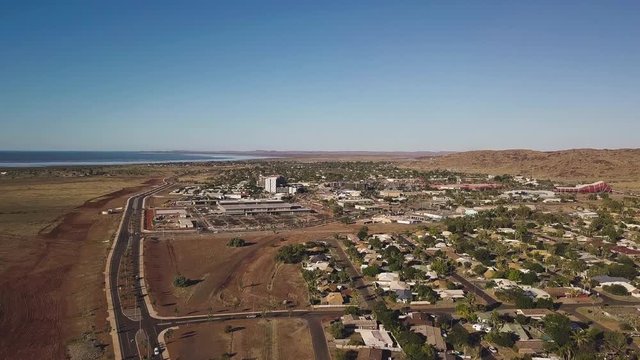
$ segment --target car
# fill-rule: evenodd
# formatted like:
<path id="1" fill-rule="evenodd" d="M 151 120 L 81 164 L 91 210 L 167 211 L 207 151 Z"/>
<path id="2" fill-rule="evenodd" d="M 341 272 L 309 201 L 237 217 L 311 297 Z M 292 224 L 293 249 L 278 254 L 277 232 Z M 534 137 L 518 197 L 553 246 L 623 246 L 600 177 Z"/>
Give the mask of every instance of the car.
<path id="1" fill-rule="evenodd" d="M 159 347 L 155 347 L 153 351 L 154 356 L 158 356 L 160 354 L 160 350 Z"/>
<path id="2" fill-rule="evenodd" d="M 488 348 L 490 352 L 495 354 L 496 352 L 497 354 L 497 349 L 495 348 L 496 347 L 490 346 Z"/>

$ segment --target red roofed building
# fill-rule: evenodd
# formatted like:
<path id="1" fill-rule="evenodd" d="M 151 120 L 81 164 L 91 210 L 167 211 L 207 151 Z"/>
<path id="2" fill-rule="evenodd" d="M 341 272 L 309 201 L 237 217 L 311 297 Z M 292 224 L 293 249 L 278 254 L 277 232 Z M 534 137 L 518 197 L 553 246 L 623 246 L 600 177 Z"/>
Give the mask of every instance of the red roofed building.
<path id="1" fill-rule="evenodd" d="M 611 248 L 611 252 L 619 254 L 627 255 L 628 256 L 635 257 L 640 256 L 640 250 L 630 248 L 622 246 L 613 246 L 615 247 Z"/>
<path id="2" fill-rule="evenodd" d="M 556 192 L 573 193 L 608 193 L 612 192 L 612 187 L 603 181 L 599 181 L 591 184 L 585 184 L 577 185 L 573 187 L 556 187 L 555 190 Z"/>

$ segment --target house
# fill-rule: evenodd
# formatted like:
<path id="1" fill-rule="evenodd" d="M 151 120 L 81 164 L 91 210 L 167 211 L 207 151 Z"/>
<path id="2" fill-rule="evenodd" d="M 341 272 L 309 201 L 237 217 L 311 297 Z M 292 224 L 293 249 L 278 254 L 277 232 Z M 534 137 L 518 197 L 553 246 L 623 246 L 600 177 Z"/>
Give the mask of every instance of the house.
<path id="1" fill-rule="evenodd" d="M 521 315 L 535 320 L 541 320 L 548 315 L 553 314 L 554 312 L 548 309 L 542 308 L 538 308 L 534 309 L 517 309 L 516 312 L 517 315 Z"/>
<path id="2" fill-rule="evenodd" d="M 627 279 L 622 277 L 613 277 L 605 275 L 601 275 L 603 276 L 595 276 L 591 279 L 597 282 L 601 285 L 610 285 L 618 283 L 630 283 L 630 280 Z"/>
<path id="3" fill-rule="evenodd" d="M 339 292 L 330 292 L 323 298 L 322 299 L 321 304 L 324 305 L 332 305 L 334 306 L 343 305 L 344 301 L 344 299 L 341 293 Z"/>
<path id="4" fill-rule="evenodd" d="M 394 343 L 391 337 L 389 332 L 385 330 L 382 324 L 378 330 L 356 329 L 355 332 L 359 333 L 363 339 L 364 342 L 367 347 L 379 349 L 389 349 L 394 348 Z"/>
<path id="5" fill-rule="evenodd" d="M 496 283 L 496 288 L 501 289 L 507 289 L 511 288 L 518 287 L 518 284 L 516 282 L 506 279 L 498 278 L 492 280 Z"/>
<path id="6" fill-rule="evenodd" d="M 370 348 L 366 348 L 361 350 L 358 357 L 358 360 L 383 360 L 384 358 L 384 354 L 383 350 L 379 349 Z"/>
<path id="7" fill-rule="evenodd" d="M 377 274 L 375 283 L 379 286 L 385 291 L 389 291 L 391 283 L 392 282 L 398 282 L 400 281 L 400 277 L 398 273 L 397 273 L 383 272 L 385 273 L 381 273 Z"/>
<path id="8" fill-rule="evenodd" d="M 621 246 L 613 246 L 615 247 L 611 248 L 611 252 L 624 255 L 631 257 L 640 257 L 640 250 L 634 249 L 629 247 Z"/>
<path id="9" fill-rule="evenodd" d="M 550 294 L 543 290 L 534 287 L 528 286 L 521 286 L 521 287 L 524 291 L 526 295 L 533 299 L 549 299 L 551 298 Z"/>
<path id="10" fill-rule="evenodd" d="M 436 289 L 438 290 L 434 290 L 439 294 L 442 299 L 452 299 L 452 300 L 464 298 L 465 297 L 464 290 L 460 289 Z"/>
<path id="11" fill-rule="evenodd" d="M 411 327 L 411 330 L 417 333 L 421 334 L 426 337 L 427 343 L 433 346 L 436 350 L 441 351 L 446 351 L 447 347 L 441 332 L 440 328 L 435 327 L 430 325 L 417 325 Z"/>
<path id="12" fill-rule="evenodd" d="M 550 296 L 557 299 L 565 297 L 568 298 L 585 297 L 589 295 L 589 292 L 583 289 L 575 287 L 549 287 L 544 289 Z"/>
<path id="13" fill-rule="evenodd" d="M 341 316 L 341 321 L 345 327 L 354 327 L 358 329 L 364 329 L 373 330 L 377 329 L 377 324 L 376 320 L 361 316 L 347 315 Z"/>
<path id="14" fill-rule="evenodd" d="M 407 289 L 397 289 L 399 290 L 395 290 L 396 297 L 396 301 L 399 302 L 407 303 L 411 301 L 412 299 L 412 294 L 411 290 Z"/>
<path id="15" fill-rule="evenodd" d="M 515 345 L 518 349 L 518 354 L 523 355 L 529 354 L 531 355 L 545 352 L 546 341 L 538 339 L 532 339 L 530 340 L 523 340 L 517 341 Z"/>
<path id="16" fill-rule="evenodd" d="M 333 268 L 331 267 L 329 262 L 325 261 L 317 261 L 317 262 L 305 264 L 304 269 L 308 271 L 311 271 L 318 270 L 329 273 L 333 272 Z"/>
<path id="17" fill-rule="evenodd" d="M 517 335 L 520 341 L 521 340 L 529 340 L 530 336 L 529 335 L 521 325 L 517 323 L 506 323 L 500 328 L 500 332 L 511 332 Z"/>

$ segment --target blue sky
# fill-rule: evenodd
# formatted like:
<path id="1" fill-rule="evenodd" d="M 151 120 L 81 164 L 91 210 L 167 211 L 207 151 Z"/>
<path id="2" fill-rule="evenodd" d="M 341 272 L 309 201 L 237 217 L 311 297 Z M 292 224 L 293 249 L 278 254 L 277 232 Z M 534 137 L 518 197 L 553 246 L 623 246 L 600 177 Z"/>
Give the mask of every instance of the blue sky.
<path id="1" fill-rule="evenodd" d="M 580 147 L 613 148 L 640 146 L 640 2 L 636 1 L 257 1 L 121 1 L 81 1 L 39 2 L 9 0 L 0 2 L 0 149 L 11 150 L 358 150 L 401 151 L 527 148 L 547 150 Z"/>

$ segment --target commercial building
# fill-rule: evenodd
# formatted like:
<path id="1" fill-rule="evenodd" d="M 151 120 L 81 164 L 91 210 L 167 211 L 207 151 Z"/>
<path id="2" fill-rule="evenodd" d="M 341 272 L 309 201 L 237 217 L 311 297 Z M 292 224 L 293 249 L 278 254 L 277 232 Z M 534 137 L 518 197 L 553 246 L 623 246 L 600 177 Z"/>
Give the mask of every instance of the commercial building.
<path id="1" fill-rule="evenodd" d="M 255 200 L 251 201 L 219 201 L 218 208 L 224 215 L 243 215 L 266 214 L 289 214 L 311 212 L 314 210 L 305 208 L 298 204 L 285 202 L 277 200 L 268 200 L 264 201 Z"/>

